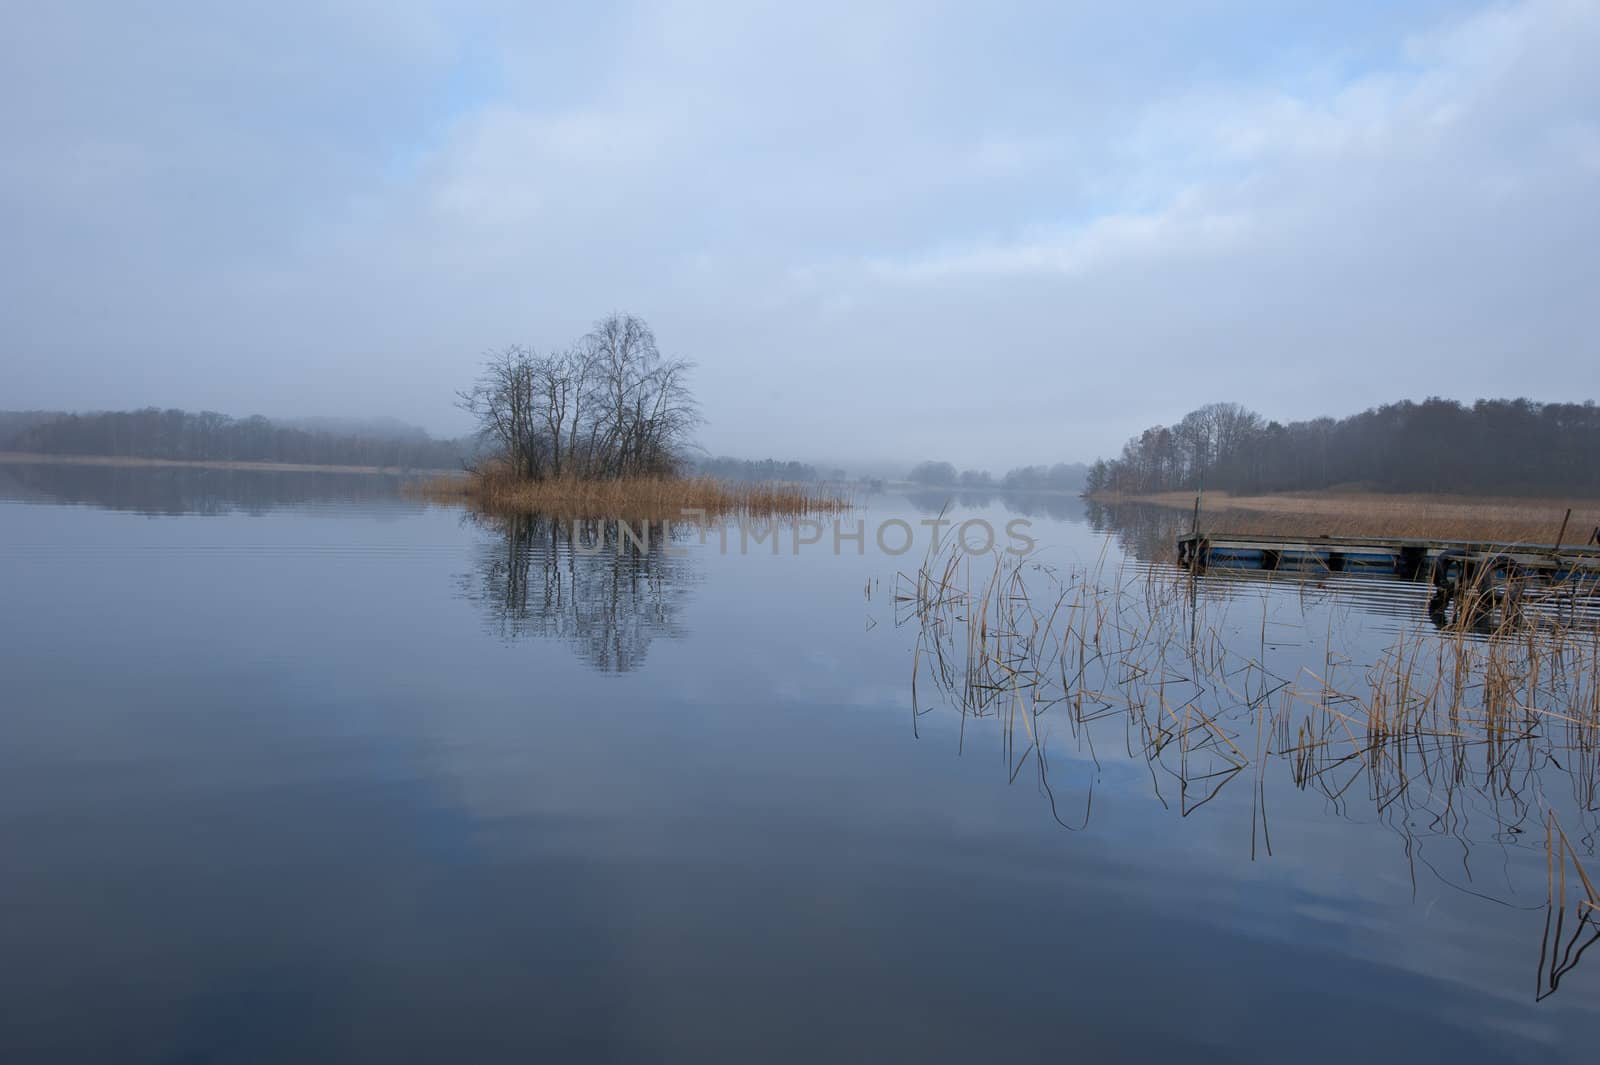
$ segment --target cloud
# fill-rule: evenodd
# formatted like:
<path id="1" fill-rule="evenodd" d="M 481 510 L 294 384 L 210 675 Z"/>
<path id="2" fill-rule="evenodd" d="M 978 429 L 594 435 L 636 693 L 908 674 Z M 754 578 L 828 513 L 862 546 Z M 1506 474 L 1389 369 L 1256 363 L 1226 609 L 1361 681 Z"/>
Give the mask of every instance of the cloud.
<path id="1" fill-rule="evenodd" d="M 391 413 L 452 429 L 451 396 L 487 346 L 562 343 L 612 308 L 646 314 L 667 346 L 696 359 L 710 448 L 753 455 L 941 457 L 979 465 L 1093 456 L 1139 428 L 1215 398 L 1239 399 L 1277 417 L 1343 412 L 1403 395 L 1529 392 L 1567 399 L 1597 355 L 1583 278 L 1596 276 L 1595 178 L 1600 171 L 1600 5 L 1576 0 L 1347 10 L 1316 22 L 1290 6 L 1239 0 L 1192 12 L 1159 6 L 1079 12 L 1052 5 L 655 5 L 534 13 L 503 3 L 313 6 L 37 12 L 0 53 L 0 91 L 29 104 L 0 116 L 0 214 L 16 252 L 0 270 L 9 405 L 116 406 L 150 402 L 276 413 Z"/>
<path id="2" fill-rule="evenodd" d="M 970 249 L 938 252 L 906 260 L 880 259 L 866 262 L 867 274 L 883 280 L 907 282 L 938 281 L 966 278 L 989 280 L 1027 274 L 1079 276 L 1116 266 L 1184 255 L 1222 255 L 1245 239 L 1252 220 L 1248 213 L 1212 213 L 1189 197 L 1179 196 L 1167 209 L 1154 213 L 1105 215 L 1075 228 L 1005 243 L 981 245 Z"/>
<path id="3" fill-rule="evenodd" d="M 1438 181 L 1448 181 L 1474 209 L 1513 198 L 1541 177 L 1578 176 L 1593 168 L 1597 129 L 1593 99 L 1570 92 L 1577 83 L 1600 85 L 1585 57 L 1600 41 L 1595 5 L 1567 3 L 1492 9 L 1405 44 L 1413 66 L 1356 77 L 1319 96 L 1297 96 L 1269 88 L 1211 88 L 1155 102 L 1139 117 L 1132 133 L 1107 153 L 1106 171 L 1129 170 L 1133 186 L 1158 173 L 1169 187 L 1158 206 L 1141 212 L 1111 211 L 1076 225 L 955 250 L 941 249 L 896 259 L 866 258 L 865 273 L 893 281 L 944 281 L 963 275 L 984 278 L 1033 272 L 1074 276 L 1109 265 L 1155 257 L 1237 256 L 1282 238 L 1267 221 L 1338 224 L 1323 215 L 1404 203 L 1420 212 L 1439 207 Z M 1522 142 L 1519 154 L 1508 157 L 1505 142 L 1490 134 L 1513 136 Z M 1537 103 L 1524 99 L 1532 82 L 1539 82 Z"/>

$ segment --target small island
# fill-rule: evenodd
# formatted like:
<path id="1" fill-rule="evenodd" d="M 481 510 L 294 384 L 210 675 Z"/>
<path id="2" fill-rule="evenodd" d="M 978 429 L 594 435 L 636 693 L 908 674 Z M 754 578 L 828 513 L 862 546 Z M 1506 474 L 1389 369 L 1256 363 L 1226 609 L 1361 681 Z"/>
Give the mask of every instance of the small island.
<path id="1" fill-rule="evenodd" d="M 475 384 L 458 394 L 458 403 L 477 423 L 482 455 L 462 475 L 442 476 L 420 483 L 415 490 L 428 498 L 464 501 L 481 510 L 589 516 L 667 518 L 687 513 L 797 515 L 837 511 L 849 505 L 843 495 L 824 486 L 777 481 L 736 482 L 690 473 L 691 433 L 703 420 L 687 382 L 693 363 L 661 354 L 653 331 L 641 318 L 612 313 L 571 346 L 544 353 L 516 344 L 489 355 Z"/>

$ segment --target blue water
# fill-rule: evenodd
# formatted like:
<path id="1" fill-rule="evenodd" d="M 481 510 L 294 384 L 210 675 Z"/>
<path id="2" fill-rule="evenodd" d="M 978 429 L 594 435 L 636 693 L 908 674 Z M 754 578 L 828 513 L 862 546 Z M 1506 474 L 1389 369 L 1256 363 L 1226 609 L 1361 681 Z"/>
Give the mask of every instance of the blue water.
<path id="1" fill-rule="evenodd" d="M 1050 737 L 1056 817 L 1034 774 L 1011 775 L 998 722 L 934 708 L 912 721 L 915 625 L 896 624 L 895 573 L 914 570 L 922 550 L 890 556 L 875 543 L 743 553 L 684 532 L 673 551 L 579 554 L 558 528 L 482 524 L 370 482 L 169 471 L 0 471 L 0 1062 L 521 1061 L 1111 1061 L 1590 1060 L 1600 1032 L 1600 961 L 1574 967 L 1549 996 L 1539 967 L 1546 898 L 1544 838 L 1524 840 L 1481 825 L 1408 834 L 1355 789 L 1344 803 L 1272 776 L 1272 855 L 1254 845 L 1250 779 L 1187 816 L 1127 745 L 1101 741 L 1093 757 L 1065 728 Z M 1313 590 L 1236 585 L 1214 589 L 1254 638 L 1264 609 L 1278 644 L 1336 612 L 1356 643 L 1407 624 L 1401 592 L 1328 607 Z M 1042 561 L 1139 565 L 1064 500 L 1027 515 Z M 852 517 L 922 526 L 928 501 L 880 494 Z M 1000 527 L 1023 514 L 999 499 L 954 510 Z"/>

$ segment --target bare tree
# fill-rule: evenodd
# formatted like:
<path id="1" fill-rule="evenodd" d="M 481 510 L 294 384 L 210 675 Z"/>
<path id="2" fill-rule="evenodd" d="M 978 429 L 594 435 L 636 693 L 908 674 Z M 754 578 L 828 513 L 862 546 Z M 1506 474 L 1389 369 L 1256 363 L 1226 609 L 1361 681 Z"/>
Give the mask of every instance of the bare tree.
<path id="1" fill-rule="evenodd" d="M 492 444 L 514 474 L 521 477 L 538 478 L 544 475 L 543 448 L 538 410 L 540 401 L 535 354 L 530 350 L 514 344 L 489 356 L 480 376 L 471 389 L 458 393 L 458 405 L 477 419 L 480 437 Z"/>
<path id="2" fill-rule="evenodd" d="M 571 476 L 602 478 L 675 472 L 692 431 L 699 421 L 696 405 L 687 387 L 688 361 L 663 357 L 647 324 L 634 316 L 614 315 L 602 320 L 573 348 L 542 356 L 516 345 L 491 355 L 477 383 L 461 395 L 459 405 L 478 420 L 480 436 L 490 442 L 517 477 Z"/>
<path id="3" fill-rule="evenodd" d="M 585 393 L 589 376 L 589 361 L 580 350 L 573 349 L 531 359 L 531 368 L 536 404 L 535 416 L 550 453 L 550 471 L 553 476 L 579 472 L 577 458 L 579 426 L 585 410 Z"/>
<path id="4" fill-rule="evenodd" d="M 662 357 L 649 325 L 634 316 L 614 314 L 598 322 L 580 344 L 591 384 L 587 401 L 593 416 L 588 430 L 590 474 L 604 477 L 670 472 L 676 468 L 690 432 L 699 423 L 698 410 L 687 388 L 686 378 L 692 366 L 684 360 Z"/>

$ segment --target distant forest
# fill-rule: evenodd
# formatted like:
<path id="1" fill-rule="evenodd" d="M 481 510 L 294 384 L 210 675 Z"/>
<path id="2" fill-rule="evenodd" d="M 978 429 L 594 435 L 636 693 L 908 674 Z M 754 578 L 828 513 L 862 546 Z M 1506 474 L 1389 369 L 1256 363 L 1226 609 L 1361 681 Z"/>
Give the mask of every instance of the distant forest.
<path id="1" fill-rule="evenodd" d="M 1394 492 L 1600 495 L 1600 410 L 1594 402 L 1541 404 L 1527 399 L 1480 400 L 1470 405 L 1436 397 L 1419 402 L 1404 401 L 1377 407 L 1349 417 L 1278 423 L 1232 403 L 1211 404 L 1190 413 L 1174 426 L 1156 426 L 1128 441 L 1118 459 L 1097 461 L 1089 468 L 1087 488 L 1090 492 L 1145 493 L 1203 488 L 1241 493 L 1317 489 L 1339 486 Z"/>
<path id="2" fill-rule="evenodd" d="M 48 411 L 0 411 L 0 450 L 55 455 L 132 457 L 192 461 L 237 461 L 456 470 L 476 457 L 479 446 L 474 438 L 436 439 L 419 428 L 389 419 L 309 418 L 273 421 L 260 416 L 238 419 L 215 413 L 152 408 L 138 411 L 77 414 Z M 721 456 L 688 461 L 691 472 L 726 480 L 808 482 L 845 479 L 842 468 L 823 471 L 807 463 L 769 459 L 754 461 Z"/>
<path id="3" fill-rule="evenodd" d="M 1087 467 L 1076 463 L 1057 463 L 1050 466 L 1038 465 L 1013 468 L 998 478 L 983 470 L 970 469 L 959 471 L 949 462 L 930 461 L 919 463 L 908 473 L 908 481 L 930 487 L 956 487 L 973 491 L 1056 491 L 1081 492 L 1086 486 Z"/>
<path id="4" fill-rule="evenodd" d="M 845 479 L 845 471 L 838 469 L 828 471 L 826 476 L 813 465 L 796 461 L 764 460 L 746 460 L 722 456 L 697 459 L 691 465 L 694 473 L 729 481 L 762 482 L 773 481 L 799 483 L 827 480 L 841 481 Z"/>
<path id="5" fill-rule="evenodd" d="M 299 428 L 256 416 L 238 420 L 219 413 L 153 409 L 83 414 L 28 412 L 0 412 L 0 450 L 60 455 L 132 457 L 194 461 L 235 461 L 388 467 L 407 469 L 459 469 L 472 448 L 468 441 L 434 439 L 420 429 L 409 428 L 364 434 Z"/>

